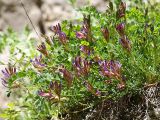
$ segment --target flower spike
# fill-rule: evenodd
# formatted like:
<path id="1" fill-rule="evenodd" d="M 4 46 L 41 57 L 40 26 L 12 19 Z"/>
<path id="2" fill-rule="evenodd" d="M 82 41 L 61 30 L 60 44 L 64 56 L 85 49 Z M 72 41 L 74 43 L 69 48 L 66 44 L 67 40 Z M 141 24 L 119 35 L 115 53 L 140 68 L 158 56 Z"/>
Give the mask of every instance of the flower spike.
<path id="1" fill-rule="evenodd" d="M 121 18 L 125 16 L 126 7 L 126 3 L 121 1 L 121 2 L 118 7 L 117 14 L 117 18 Z"/>
<path id="2" fill-rule="evenodd" d="M 63 32 L 62 31 L 61 26 L 58 22 L 58 25 L 50 27 L 50 28 L 55 34 L 56 36 L 57 34 L 60 41 L 62 44 L 66 44 L 67 42 L 67 37 L 65 33 Z"/>
<path id="3" fill-rule="evenodd" d="M 61 27 L 59 23 L 57 24 L 59 25 L 52 26 L 51 25 L 50 30 L 54 32 L 55 34 L 55 35 L 59 33 L 61 31 Z"/>
<path id="4" fill-rule="evenodd" d="M 59 32 L 58 35 L 59 35 L 59 39 L 62 44 L 66 44 L 67 42 L 67 37 L 65 33 L 63 32 Z"/>
<path id="5" fill-rule="evenodd" d="M 109 41 L 109 30 L 106 28 L 101 28 L 102 33 L 106 41 Z"/>
<path id="6" fill-rule="evenodd" d="M 79 56 L 77 56 L 73 62 L 73 66 L 76 72 L 77 76 L 85 76 L 89 73 L 91 65 L 91 62 L 84 59 Z"/>
<path id="7" fill-rule="evenodd" d="M 84 54 L 89 55 L 92 53 L 93 53 L 93 48 L 92 50 L 89 46 L 83 45 L 79 47 L 81 48 L 80 49 Z"/>
<path id="8" fill-rule="evenodd" d="M 120 79 L 121 77 L 121 64 L 117 61 L 112 61 L 114 60 L 108 61 L 107 61 L 103 60 L 105 61 L 100 61 L 99 63 L 101 72 L 100 73 L 104 76 L 111 78 L 113 78 Z"/>
<path id="9" fill-rule="evenodd" d="M 51 82 L 49 86 L 49 89 L 51 90 L 44 92 L 43 90 L 39 90 L 38 93 L 38 95 L 42 97 L 47 98 L 50 100 L 52 100 L 56 101 L 56 102 L 60 100 L 61 88 L 61 83 L 59 84 L 56 80 L 55 82 Z M 53 89 L 54 93 L 52 91 Z"/>
<path id="10" fill-rule="evenodd" d="M 73 75 L 66 69 L 64 67 L 58 70 L 62 73 L 63 73 L 63 76 L 66 81 L 67 81 L 68 87 L 71 87 L 73 79 Z"/>
<path id="11" fill-rule="evenodd" d="M 34 65 L 33 66 L 39 70 L 39 71 L 43 70 L 46 66 L 46 64 L 42 63 L 42 55 L 38 56 L 40 57 L 35 57 L 33 61 L 31 58 L 30 62 Z"/>
<path id="12" fill-rule="evenodd" d="M 117 31 L 122 38 L 125 34 L 125 24 L 123 23 L 121 23 L 117 25 L 116 28 Z"/>
<path id="13" fill-rule="evenodd" d="M 60 98 L 62 86 L 60 82 L 59 84 L 56 80 L 55 82 L 50 82 L 50 89 L 53 90 L 54 90 L 54 91 L 59 98 Z"/>
<path id="14" fill-rule="evenodd" d="M 125 36 L 126 37 L 124 37 L 119 40 L 120 43 L 123 47 L 125 49 L 129 52 L 131 51 L 131 44 L 129 39 Z"/>
<path id="15" fill-rule="evenodd" d="M 88 17 L 84 16 L 83 27 L 82 25 L 81 31 L 77 32 L 76 33 L 76 37 L 79 39 L 85 39 L 89 41 L 91 41 L 91 28 L 90 15 Z"/>
<path id="16" fill-rule="evenodd" d="M 12 76 L 16 74 L 16 68 L 15 67 L 11 67 L 9 64 L 9 67 L 4 69 L 3 71 L 2 69 L 3 78 L 1 78 L 2 82 L 2 83 L 6 88 L 8 85 L 8 81 Z"/>

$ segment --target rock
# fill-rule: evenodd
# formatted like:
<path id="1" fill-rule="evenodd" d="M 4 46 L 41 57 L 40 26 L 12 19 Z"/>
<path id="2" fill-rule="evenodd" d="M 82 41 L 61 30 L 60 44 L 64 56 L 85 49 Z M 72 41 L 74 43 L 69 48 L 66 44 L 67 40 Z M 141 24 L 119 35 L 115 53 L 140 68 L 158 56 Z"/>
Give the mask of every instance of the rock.
<path id="1" fill-rule="evenodd" d="M 97 10 L 100 11 L 105 11 L 107 7 L 107 4 L 105 0 L 97 0 L 99 1 L 93 0 L 92 3 L 93 6 L 96 6 Z"/>
<path id="2" fill-rule="evenodd" d="M 2 1 L 2 7 L 0 9 L 1 20 L 4 25 L 0 27 L 2 28 L 0 29 L 4 29 L 3 30 L 7 28 L 8 26 L 12 27 L 15 31 L 22 31 L 23 29 L 27 24 L 30 25 L 30 29 L 31 27 L 31 26 L 28 19 L 26 14 L 20 3 L 16 0 L 7 0 L 7 3 L 6 0 L 2 0 L 1 3 Z M 27 3 L 25 0 L 24 3 L 25 7 L 30 17 L 33 22 L 33 24 L 38 25 L 38 22 L 41 17 L 41 13 L 39 8 L 35 5 L 37 4 L 31 0 L 27 0 Z"/>
<path id="3" fill-rule="evenodd" d="M 0 31 L 2 31 L 6 24 L 4 20 L 2 19 L 0 19 Z"/>
<path id="4" fill-rule="evenodd" d="M 61 5 L 66 3 L 66 0 L 43 0 L 41 1 L 45 4 L 47 4 L 52 5 L 50 4 L 54 5 L 61 4 Z"/>
<path id="5" fill-rule="evenodd" d="M 18 5 L 17 0 L 1 0 L 1 2 L 5 5 L 17 5 L 17 3 Z"/>
<path id="6" fill-rule="evenodd" d="M 70 3 L 69 1 L 63 0 L 22 0 L 23 3 L 34 25 L 35 26 L 39 29 L 43 28 L 42 27 L 48 32 L 48 26 L 49 26 L 53 23 L 57 22 L 57 20 L 60 21 L 73 18 L 73 16 L 77 17 L 77 14 L 75 14 L 73 7 Z M 23 29 L 27 24 L 33 29 L 29 20 L 28 19 L 26 14 L 23 8 L 22 7 L 20 0 L 0 0 L 0 31 L 1 29 L 3 30 L 10 26 L 16 31 L 22 31 Z M 106 0 L 93 0 L 91 4 L 97 7 L 99 9 L 97 10 L 104 11 L 106 8 L 106 4 L 104 1 Z M 88 4 L 90 2 L 83 0 L 77 0 L 75 6 L 76 7 L 82 7 Z M 40 22 L 42 23 L 40 27 Z"/>

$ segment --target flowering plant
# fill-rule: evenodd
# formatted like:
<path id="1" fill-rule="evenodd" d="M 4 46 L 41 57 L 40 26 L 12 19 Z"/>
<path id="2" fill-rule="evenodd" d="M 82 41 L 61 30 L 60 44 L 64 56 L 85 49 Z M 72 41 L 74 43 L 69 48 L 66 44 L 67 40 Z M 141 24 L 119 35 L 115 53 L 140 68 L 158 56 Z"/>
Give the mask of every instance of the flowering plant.
<path id="1" fill-rule="evenodd" d="M 24 61 L 20 61 L 19 65 L 7 68 L 2 71 L 5 77 L 1 81 L 6 84 L 10 92 L 14 91 L 14 89 L 22 89 L 21 94 L 22 100 L 17 103 L 19 108 L 24 110 L 23 115 L 28 119 L 53 119 L 55 115 L 60 118 L 66 117 L 68 115 L 76 113 L 76 111 L 81 111 L 94 108 L 98 103 L 108 99 L 115 100 L 129 93 L 134 94 L 146 85 L 152 83 L 159 82 L 160 78 L 159 69 L 160 71 L 160 48 L 159 25 L 160 17 L 154 15 L 157 11 L 148 6 L 148 12 L 141 7 L 137 8 L 133 7 L 126 10 L 126 3 L 120 1 L 117 5 L 117 9 L 113 7 L 114 5 L 111 1 L 106 12 L 99 12 L 93 7 L 85 7 L 79 10 L 84 16 L 81 24 L 72 24 L 71 22 L 65 21 L 49 28 L 54 34 L 51 36 L 43 35 L 44 40 L 37 48 L 39 57 L 32 58 L 27 60 L 27 67 L 22 69 L 25 63 Z M 17 108 L 15 108 L 16 119 L 22 117 Z M 13 87 L 16 82 L 19 86 L 15 88 Z M 17 66 L 18 70 L 15 70 Z"/>

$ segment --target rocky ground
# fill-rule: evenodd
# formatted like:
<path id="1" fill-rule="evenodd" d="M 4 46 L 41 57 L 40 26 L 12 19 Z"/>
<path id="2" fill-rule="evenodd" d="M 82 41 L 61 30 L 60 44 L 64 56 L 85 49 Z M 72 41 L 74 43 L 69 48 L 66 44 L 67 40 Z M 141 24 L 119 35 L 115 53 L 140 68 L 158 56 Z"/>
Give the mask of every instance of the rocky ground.
<path id="1" fill-rule="evenodd" d="M 119 120 L 160 120 L 160 84 L 156 84 L 154 85 L 149 87 L 145 87 L 143 90 L 138 93 L 134 94 L 129 94 L 124 96 L 120 98 L 116 101 L 114 101 L 110 99 L 103 101 L 97 104 L 98 105 L 91 109 L 89 109 L 89 108 L 79 112 L 74 113 L 74 112 L 69 113 L 71 114 L 67 114 L 65 120 L 75 120 L 74 117 L 77 120 Z M 77 110 L 78 110 L 78 106 L 76 109 Z M 73 109 L 74 111 L 75 109 L 75 108 Z"/>

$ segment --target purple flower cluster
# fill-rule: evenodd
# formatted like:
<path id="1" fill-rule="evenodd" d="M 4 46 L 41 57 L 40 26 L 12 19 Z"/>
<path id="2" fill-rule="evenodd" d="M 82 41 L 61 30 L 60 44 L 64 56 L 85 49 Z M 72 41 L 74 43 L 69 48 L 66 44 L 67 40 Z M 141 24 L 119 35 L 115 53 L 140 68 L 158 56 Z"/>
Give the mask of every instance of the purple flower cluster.
<path id="1" fill-rule="evenodd" d="M 50 89 L 54 91 L 56 95 L 60 98 L 62 86 L 62 84 L 57 82 L 58 81 L 53 81 L 55 82 L 51 82 L 50 85 Z"/>
<path id="2" fill-rule="evenodd" d="M 86 39 L 87 38 L 88 30 L 84 24 L 83 27 L 82 26 L 81 31 L 77 32 L 76 33 L 76 37 L 79 39 Z"/>
<path id="3" fill-rule="evenodd" d="M 131 45 L 130 41 L 127 37 L 125 33 L 125 24 L 123 23 L 121 23 L 117 25 L 116 28 L 116 29 L 120 36 L 120 43 L 123 47 L 125 49 L 129 52 L 131 51 Z"/>
<path id="4" fill-rule="evenodd" d="M 54 98 L 51 92 L 47 92 L 40 90 L 39 89 L 38 94 L 39 96 L 44 97 L 50 99 Z"/>
<path id="5" fill-rule="evenodd" d="M 121 45 L 122 45 L 124 49 L 126 49 L 129 53 L 131 50 L 131 43 L 127 37 L 125 31 L 125 24 L 123 23 L 121 23 L 117 25 L 116 28 L 117 31 L 120 36 L 120 40 L 119 40 Z M 122 2 L 121 2 L 118 9 L 117 13 L 117 17 L 120 18 L 125 16 L 126 7 L 126 3 Z"/>
<path id="6" fill-rule="evenodd" d="M 79 76 L 83 76 L 88 75 L 89 71 L 90 71 L 91 63 L 91 62 L 86 60 L 79 56 L 78 56 L 74 59 L 73 64 L 73 66 L 76 72 L 76 75 Z"/>
<path id="7" fill-rule="evenodd" d="M 57 34 L 60 41 L 62 44 L 66 44 L 67 42 L 67 37 L 65 33 L 63 32 L 62 31 L 60 24 L 58 23 L 59 24 L 55 26 L 51 26 L 50 28 L 55 34 L 56 36 Z"/>
<path id="8" fill-rule="evenodd" d="M 112 78 L 120 79 L 121 77 L 121 71 L 120 73 L 121 69 L 121 64 L 117 61 L 112 60 L 108 61 L 104 60 L 105 61 L 99 61 L 99 64 L 101 72 L 102 75 L 107 77 Z"/>
<path id="9" fill-rule="evenodd" d="M 42 90 L 39 90 L 38 93 L 39 96 L 46 98 L 50 100 L 57 100 L 57 102 L 60 98 L 61 90 L 61 83 L 58 83 L 56 80 L 55 82 L 51 82 L 49 88 L 50 90 L 46 92 Z"/>
<path id="10" fill-rule="evenodd" d="M 3 71 L 2 69 L 3 78 L 2 79 L 1 77 L 2 83 L 5 87 L 7 87 L 8 81 L 11 77 L 12 76 L 15 74 L 16 74 L 16 68 L 14 67 L 9 66 L 8 69 L 6 67 Z"/>
<path id="11" fill-rule="evenodd" d="M 121 37 L 125 36 L 125 24 L 123 23 L 121 23 L 117 25 L 116 28 L 117 31 Z"/>
<path id="12" fill-rule="evenodd" d="M 91 55 L 89 54 L 93 53 L 93 48 L 92 50 L 89 46 L 83 45 L 81 47 L 80 45 L 80 50 L 86 55 Z"/>
<path id="13" fill-rule="evenodd" d="M 42 55 L 38 56 L 40 57 L 35 57 L 33 61 L 32 59 L 30 60 L 34 67 L 38 69 L 39 71 L 43 70 L 46 66 L 46 64 L 42 63 Z"/>
<path id="14" fill-rule="evenodd" d="M 101 72 L 100 73 L 104 76 L 110 78 L 110 80 L 107 80 L 104 82 L 108 84 L 112 83 L 111 78 L 114 78 L 120 81 L 120 83 L 118 85 L 118 89 L 122 89 L 125 88 L 125 83 L 123 79 L 122 80 L 121 69 L 121 64 L 117 61 L 112 60 L 108 61 L 104 61 L 106 60 L 102 61 L 99 61 L 100 68 Z"/>
<path id="15" fill-rule="evenodd" d="M 120 36 L 121 37 L 119 41 L 120 41 L 120 43 L 123 47 L 125 49 L 129 52 L 131 51 L 131 44 L 125 33 L 125 24 L 123 23 L 121 23 L 117 25 L 116 28 L 116 29 Z"/>
<path id="16" fill-rule="evenodd" d="M 56 35 L 61 31 L 61 27 L 59 23 L 57 25 L 53 26 L 50 27 L 50 30 L 54 32 Z"/>
<path id="17" fill-rule="evenodd" d="M 91 33 L 90 20 L 90 16 L 86 17 L 84 16 L 83 26 L 82 27 L 80 31 L 78 32 L 76 32 L 76 37 L 79 39 L 85 39 L 89 41 L 91 40 Z"/>

